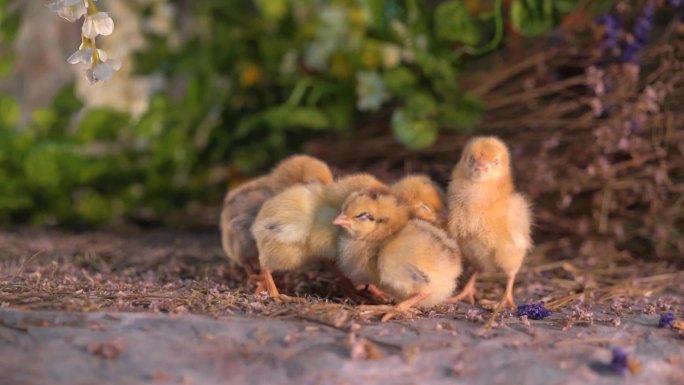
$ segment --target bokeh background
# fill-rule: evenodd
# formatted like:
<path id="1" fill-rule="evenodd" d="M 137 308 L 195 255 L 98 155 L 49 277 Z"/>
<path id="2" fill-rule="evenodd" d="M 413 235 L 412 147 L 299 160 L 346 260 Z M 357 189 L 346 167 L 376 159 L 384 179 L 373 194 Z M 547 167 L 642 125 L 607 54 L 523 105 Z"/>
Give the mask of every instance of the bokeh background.
<path id="1" fill-rule="evenodd" d="M 80 22 L 72 24 L 50 12 L 43 1 L 0 0 L 0 224 L 92 228 L 103 225 L 192 226 L 215 227 L 223 194 L 288 154 L 302 150 L 322 158 L 341 171 L 367 170 L 389 179 L 405 172 L 426 172 L 444 185 L 465 139 L 474 134 L 496 134 L 508 141 L 514 156 L 519 188 L 535 201 L 537 254 L 549 259 L 578 254 L 588 258 L 631 257 L 682 260 L 684 249 L 684 139 L 682 135 L 683 58 L 682 2 L 677 0 L 487 0 L 443 1 L 391 0 L 382 1 L 324 0 L 101 0 L 97 4 L 115 20 L 114 34 L 98 37 L 98 45 L 124 64 L 108 82 L 89 85 L 83 67 L 65 62 L 80 42 Z"/>

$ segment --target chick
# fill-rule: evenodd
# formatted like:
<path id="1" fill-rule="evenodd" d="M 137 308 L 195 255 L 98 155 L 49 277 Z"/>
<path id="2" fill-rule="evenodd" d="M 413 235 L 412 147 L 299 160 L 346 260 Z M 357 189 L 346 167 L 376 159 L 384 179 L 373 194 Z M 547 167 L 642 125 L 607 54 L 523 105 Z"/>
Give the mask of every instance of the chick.
<path id="1" fill-rule="evenodd" d="M 400 301 L 392 311 L 383 316 L 383 322 L 415 305 L 424 306 L 431 306 L 442 302 L 450 296 L 455 288 L 456 280 L 462 271 L 460 252 L 456 243 L 442 230 L 426 221 L 419 219 L 411 219 L 411 207 L 386 189 L 372 189 L 352 194 L 348 199 L 339 216 L 334 220 L 335 224 L 343 227 L 349 236 L 347 244 L 340 249 L 339 256 L 340 260 L 358 261 L 360 254 L 369 262 L 365 271 L 378 287 Z"/>
<path id="2" fill-rule="evenodd" d="M 259 210 L 265 201 L 286 188 L 299 183 L 317 182 L 323 184 L 328 184 L 332 182 L 333 178 L 331 171 L 325 163 L 313 157 L 302 155 L 295 155 L 283 160 L 267 175 L 254 180 L 228 192 L 224 200 L 220 221 L 220 225 L 223 249 L 229 258 L 242 266 L 248 274 L 255 274 L 258 270 L 259 263 L 256 243 L 250 230 Z"/>
<path id="3" fill-rule="evenodd" d="M 333 260 L 336 252 L 336 247 L 339 230 L 332 222 L 346 199 L 352 192 L 369 187 L 381 187 L 386 186 L 371 175 L 358 174 L 342 178 L 329 185 L 298 185 L 289 188 L 265 202 L 252 226 L 252 233 L 256 241 L 263 280 L 271 296 L 287 300 L 289 297 L 280 295 L 272 276 L 272 271 L 287 271 L 296 269 L 316 260 L 325 259 Z"/>
<path id="4" fill-rule="evenodd" d="M 444 192 L 425 175 L 408 175 L 390 186 L 390 191 L 406 204 L 412 215 L 418 218 L 426 220 L 434 224 L 441 225 L 446 221 L 444 212 L 445 206 Z M 377 281 L 375 262 L 376 250 L 369 249 L 366 245 L 354 239 L 347 234 L 342 233 L 338 241 L 339 254 L 348 257 L 338 258 L 338 266 L 344 275 L 351 280 L 356 287 L 367 286 L 368 291 L 377 297 L 387 297 L 384 293 L 373 284 Z"/>
<path id="5" fill-rule="evenodd" d="M 440 226 L 446 224 L 447 218 L 445 192 L 428 177 L 424 175 L 408 175 L 391 185 L 392 192 L 410 205 L 414 216 Z"/>
<path id="6" fill-rule="evenodd" d="M 449 301 L 467 300 L 472 304 L 476 293 L 475 286 L 477 275 L 486 270 L 500 269 L 507 275 L 506 291 L 499 305 L 503 305 L 514 308 L 513 287 L 516 275 L 526 254 L 532 246 L 530 205 L 522 195 L 515 192 L 511 172 L 509 151 L 502 141 L 494 137 L 477 137 L 467 143 L 458 164 L 454 167 L 448 189 L 449 218 L 448 225 L 449 232 L 456 238 L 465 258 L 473 265 L 474 271 L 461 293 Z"/>

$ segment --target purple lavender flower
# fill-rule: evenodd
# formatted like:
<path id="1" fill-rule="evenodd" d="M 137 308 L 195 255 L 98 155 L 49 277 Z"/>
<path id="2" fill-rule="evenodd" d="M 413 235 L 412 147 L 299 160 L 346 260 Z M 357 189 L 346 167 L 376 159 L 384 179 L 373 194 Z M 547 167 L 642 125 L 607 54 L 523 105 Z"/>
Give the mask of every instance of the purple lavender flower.
<path id="1" fill-rule="evenodd" d="M 649 2 L 649 3 L 645 5 L 642 11 L 642 15 L 636 19 L 633 28 L 633 34 L 637 41 L 642 45 L 646 45 L 649 36 L 652 29 L 654 20 L 655 12 L 655 7 L 653 2 Z"/>
<path id="2" fill-rule="evenodd" d="M 670 7 L 677 8 L 681 7 L 683 3 L 681 0 L 668 0 L 667 3 Z"/>
<path id="3" fill-rule="evenodd" d="M 526 316 L 530 319 L 537 320 L 541 320 L 549 316 L 552 313 L 547 309 L 545 308 L 543 302 L 539 302 L 538 304 L 527 304 L 518 306 L 517 312 L 517 316 L 520 317 Z"/>
<path id="4" fill-rule="evenodd" d="M 667 327 L 672 328 L 675 318 L 673 313 L 671 312 L 665 312 L 667 313 L 662 313 L 660 316 L 658 327 L 661 328 L 665 328 Z"/>
<path id="5" fill-rule="evenodd" d="M 629 129 L 632 134 L 635 134 L 639 132 L 640 128 L 639 122 L 637 120 L 633 119 L 629 121 Z"/>
<path id="6" fill-rule="evenodd" d="M 627 366 L 629 365 L 627 353 L 621 348 L 614 348 L 612 351 L 612 359 L 609 365 L 610 369 L 615 372 L 619 374 L 624 375 L 628 372 L 629 367 Z"/>
<path id="7" fill-rule="evenodd" d="M 623 63 L 638 63 L 638 57 L 639 53 L 643 50 L 643 45 L 636 41 L 634 42 L 627 42 L 623 44 L 621 52 L 619 57 L 619 61 Z"/>
<path id="8" fill-rule="evenodd" d="M 638 63 L 638 56 L 645 47 L 647 43 L 653 26 L 656 8 L 653 1 L 649 1 L 643 8 L 640 16 L 636 18 L 632 29 L 633 41 L 625 41 L 621 46 L 621 52 L 618 58 L 619 61 L 623 63 Z"/>
<path id="9" fill-rule="evenodd" d="M 619 33 L 622 26 L 622 22 L 618 15 L 614 14 L 605 14 L 597 16 L 596 23 L 605 28 L 601 38 L 600 47 L 604 55 L 617 46 Z"/>
<path id="10" fill-rule="evenodd" d="M 618 15 L 610 13 L 611 14 L 602 14 L 596 17 L 595 22 L 609 29 L 618 29 L 621 23 Z"/>

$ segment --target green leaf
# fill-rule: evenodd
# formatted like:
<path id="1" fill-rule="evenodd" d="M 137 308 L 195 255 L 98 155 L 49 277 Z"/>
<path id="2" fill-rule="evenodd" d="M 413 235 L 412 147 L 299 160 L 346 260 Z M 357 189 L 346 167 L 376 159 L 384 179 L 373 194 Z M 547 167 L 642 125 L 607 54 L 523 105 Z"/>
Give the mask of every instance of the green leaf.
<path id="1" fill-rule="evenodd" d="M 353 103 L 348 103 L 343 100 L 333 103 L 326 103 L 323 107 L 327 116 L 329 116 L 331 128 L 341 131 L 346 130 L 352 126 L 352 120 L 354 116 L 355 106 Z"/>
<path id="2" fill-rule="evenodd" d="M 424 148 L 434 143 L 437 137 L 437 125 L 431 119 L 413 119 L 402 109 L 396 109 L 392 115 L 391 122 L 392 129 L 395 136 L 398 140 L 409 148 L 413 149 Z"/>
<path id="3" fill-rule="evenodd" d="M 328 128 L 330 125 L 330 120 L 326 114 L 316 108 L 310 107 L 298 107 L 293 109 L 292 109 L 285 114 L 285 122 L 288 126 L 297 128 L 298 127 L 316 130 L 322 130 Z"/>
<path id="4" fill-rule="evenodd" d="M 58 114 L 54 109 L 50 108 L 38 108 L 33 112 L 32 117 L 32 122 L 34 127 L 44 132 L 46 132 L 54 125 L 58 118 Z"/>
<path id="5" fill-rule="evenodd" d="M 444 82 L 448 84 L 452 84 L 456 82 L 455 58 L 445 55 L 437 56 L 431 53 L 425 52 L 416 52 L 416 60 L 426 77 L 434 84 L 438 85 Z"/>
<path id="6" fill-rule="evenodd" d="M 4 77 L 10 74 L 13 68 L 14 61 L 15 57 L 15 53 L 7 53 L 3 56 L 5 57 L 0 58 L 0 77 Z"/>
<path id="7" fill-rule="evenodd" d="M 120 135 L 121 131 L 127 127 L 130 118 L 127 114 L 104 109 L 93 109 L 87 113 L 81 122 L 80 126 L 76 135 L 77 138 L 85 142 L 96 140 L 114 140 Z"/>
<path id="8" fill-rule="evenodd" d="M 439 107 L 439 120 L 441 125 L 448 129 L 461 129 L 470 130 L 480 118 L 482 116 L 483 108 L 482 102 L 476 97 L 466 94 L 459 101 L 455 106 L 453 106 L 446 104 Z"/>
<path id="9" fill-rule="evenodd" d="M 422 92 L 420 93 L 415 93 L 408 99 L 404 109 L 407 115 L 408 116 L 413 119 L 420 119 L 432 117 L 436 113 L 437 109 L 436 100 L 429 94 Z"/>
<path id="10" fill-rule="evenodd" d="M 384 80 L 387 87 L 391 94 L 400 96 L 412 93 L 418 81 L 414 73 L 405 67 L 399 67 L 386 71 L 383 75 Z"/>
<path id="11" fill-rule="evenodd" d="M 440 4 L 435 11 L 435 31 L 438 38 L 449 41 L 455 41 L 472 46 L 478 44 L 480 40 L 480 32 L 477 24 L 469 14 L 467 7 L 462 0 L 452 0 Z"/>
<path id="12" fill-rule="evenodd" d="M 29 183 L 38 187 L 48 189 L 54 189 L 58 188 L 62 180 L 60 169 L 58 164 L 59 152 L 58 147 L 51 145 L 42 145 L 33 148 L 26 159 L 24 165 L 24 172 Z"/>
<path id="13" fill-rule="evenodd" d="M 550 0 L 515 0 L 511 3 L 510 10 L 510 17 L 513 27 L 524 34 L 529 35 L 539 35 L 547 32 L 553 27 L 554 19 L 553 5 Z"/>
<path id="14" fill-rule="evenodd" d="M 7 128 L 11 128 L 15 127 L 18 123 L 20 112 L 20 108 L 18 103 L 11 97 L 0 94 L 0 129 Z"/>
<path id="15" fill-rule="evenodd" d="M 82 218 L 89 222 L 97 223 L 98 222 L 102 222 L 110 218 L 112 214 L 112 206 L 110 201 L 105 197 L 91 190 L 80 191 L 75 200 L 75 210 Z"/>
<path id="16" fill-rule="evenodd" d="M 254 0 L 255 4 L 261 13 L 270 21 L 280 21 L 287 13 L 288 9 L 288 5 L 287 0 Z"/>

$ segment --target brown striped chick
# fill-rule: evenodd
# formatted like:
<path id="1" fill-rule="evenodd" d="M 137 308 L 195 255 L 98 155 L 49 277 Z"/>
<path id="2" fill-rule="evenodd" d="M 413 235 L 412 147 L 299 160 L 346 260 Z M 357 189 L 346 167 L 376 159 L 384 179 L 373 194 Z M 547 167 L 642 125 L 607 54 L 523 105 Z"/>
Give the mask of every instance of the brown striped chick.
<path id="1" fill-rule="evenodd" d="M 416 217 L 428 221 L 441 227 L 446 224 L 447 218 L 446 201 L 444 191 L 427 176 L 415 174 L 413 175 L 408 175 L 391 185 L 392 192 L 411 206 L 413 214 Z"/>
<path id="2" fill-rule="evenodd" d="M 325 163 L 315 158 L 304 155 L 296 155 L 287 158 L 280 162 L 269 174 L 256 179 L 228 192 L 224 200 L 220 221 L 221 236 L 223 249 L 228 257 L 243 267 L 248 274 L 257 274 L 259 264 L 257 246 L 250 229 L 256 217 L 259 210 L 265 201 L 286 188 L 299 183 L 305 183 L 316 182 L 322 184 L 328 184 L 332 182 L 333 178 L 331 171 Z"/>
<path id="3" fill-rule="evenodd" d="M 456 242 L 435 225 L 420 219 L 411 219 L 411 207 L 386 189 L 373 189 L 351 194 L 334 223 L 344 228 L 350 239 L 348 247 L 340 249 L 338 257 L 342 260 L 356 260 L 360 254 L 366 254 L 371 262 L 369 267 L 365 270 L 378 287 L 400 301 L 394 308 L 383 317 L 383 322 L 414 306 L 432 306 L 442 302 L 451 296 L 455 288 L 456 280 L 462 271 L 460 253 Z"/>
<path id="4" fill-rule="evenodd" d="M 331 224 L 347 197 L 355 191 L 370 187 L 381 187 L 386 186 L 369 174 L 357 174 L 341 178 L 330 185 L 300 185 L 291 187 L 270 199 L 262 206 L 252 227 L 252 232 L 256 241 L 263 280 L 271 296 L 287 300 L 292 298 L 280 295 L 272 276 L 272 271 L 291 271 L 302 267 L 312 262 L 323 259 L 334 260 L 339 228 Z"/>
<path id="5" fill-rule="evenodd" d="M 515 308 L 513 297 L 513 287 L 516 275 L 522 265 L 523 259 L 532 246 L 530 205 L 524 197 L 515 191 L 511 174 L 510 155 L 506 145 L 496 137 L 477 137 L 468 142 L 458 163 L 454 168 L 448 190 L 449 217 L 448 230 L 457 240 L 465 258 L 475 269 L 461 293 L 449 301 L 466 300 L 473 304 L 476 292 L 475 287 L 477 275 L 483 271 L 500 270 L 507 275 L 507 283 L 505 293 L 499 305 Z"/>

